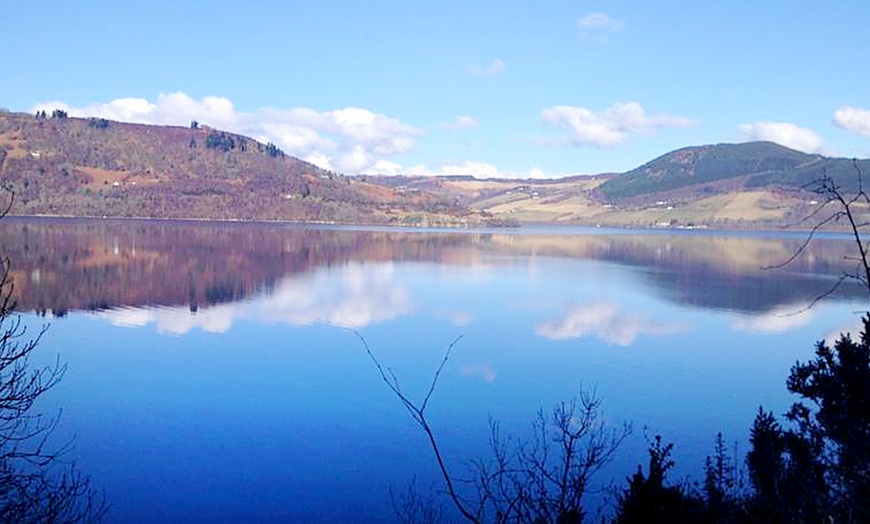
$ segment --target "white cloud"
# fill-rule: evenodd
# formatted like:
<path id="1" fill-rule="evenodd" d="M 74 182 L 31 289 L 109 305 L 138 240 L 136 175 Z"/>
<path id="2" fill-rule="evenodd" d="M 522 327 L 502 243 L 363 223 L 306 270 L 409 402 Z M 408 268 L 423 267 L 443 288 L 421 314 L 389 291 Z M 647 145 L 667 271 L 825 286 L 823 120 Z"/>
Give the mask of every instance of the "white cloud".
<path id="1" fill-rule="evenodd" d="M 467 72 L 476 76 L 494 76 L 504 72 L 505 68 L 504 62 L 500 59 L 495 59 L 493 62 L 486 66 L 472 65 L 467 65 Z"/>
<path id="2" fill-rule="evenodd" d="M 364 171 L 362 174 L 394 176 L 404 174 L 406 170 L 401 165 L 385 160 L 380 160 L 373 166 Z"/>
<path id="3" fill-rule="evenodd" d="M 329 156 L 328 155 L 316 151 L 301 159 L 327 170 L 333 170 L 335 169 Z"/>
<path id="4" fill-rule="evenodd" d="M 655 322 L 644 316 L 622 312 L 616 304 L 605 302 L 570 307 L 562 319 L 536 323 L 535 332 L 539 335 L 554 340 L 565 340 L 593 335 L 610 344 L 629 347 L 639 335 L 666 335 L 684 331 L 688 328 L 681 324 Z"/>
<path id="5" fill-rule="evenodd" d="M 488 163 L 472 161 L 467 161 L 457 164 L 446 164 L 434 171 L 422 166 L 411 168 L 409 172 L 414 175 L 442 175 L 473 176 L 477 178 L 497 178 L 500 174 L 499 170 L 494 166 Z"/>
<path id="6" fill-rule="evenodd" d="M 535 166 L 526 172 L 504 171 L 491 164 L 477 161 L 465 161 L 463 162 L 442 164 L 434 167 L 424 165 L 420 165 L 398 170 L 399 173 L 414 176 L 470 176 L 480 179 L 526 179 L 530 178 L 551 179 L 566 176 L 560 173 L 549 173 Z M 395 165 L 390 168 L 373 174 L 391 174 Z"/>
<path id="7" fill-rule="evenodd" d="M 743 124 L 738 126 L 738 130 L 747 140 L 759 140 L 770 141 L 806 153 L 824 153 L 826 149 L 821 138 L 811 130 L 786 122 L 766 122 L 761 121 L 751 124 Z"/>
<path id="8" fill-rule="evenodd" d="M 585 107 L 564 106 L 556 106 L 542 110 L 541 118 L 544 123 L 565 129 L 570 133 L 566 143 L 579 146 L 588 145 L 596 147 L 613 147 L 623 144 L 630 135 L 647 134 L 664 127 L 688 127 L 696 124 L 691 119 L 665 114 L 648 116 L 642 106 L 635 101 L 625 103 L 617 103 L 598 114 Z"/>
<path id="9" fill-rule="evenodd" d="M 615 32 L 621 30 L 623 26 L 622 22 L 613 18 L 607 14 L 603 13 L 590 13 L 579 19 L 578 24 L 580 28 L 580 37 L 587 37 L 594 33 L 601 34 L 605 34 Z"/>
<path id="10" fill-rule="evenodd" d="M 850 132 L 865 136 L 870 138 L 870 110 L 848 106 L 844 106 L 836 110 L 834 116 L 834 124 Z"/>
<path id="11" fill-rule="evenodd" d="M 187 125 L 192 120 L 200 120 L 215 127 L 228 128 L 237 127 L 251 115 L 237 113 L 231 101 L 223 97 L 207 96 L 200 100 L 195 100 L 183 92 L 159 94 L 155 104 L 143 98 L 119 98 L 103 104 L 94 104 L 79 108 L 71 107 L 61 102 L 42 102 L 33 107 L 33 111 L 40 110 L 50 111 L 54 108 L 66 109 L 70 116 L 81 117 L 97 117 L 128 122 L 165 125 Z"/>
<path id="12" fill-rule="evenodd" d="M 450 131 L 456 131 L 472 129 L 478 127 L 478 123 L 472 116 L 462 115 L 456 117 L 453 122 L 440 124 L 436 126 L 440 129 Z"/>
<path id="13" fill-rule="evenodd" d="M 307 108 L 278 109 L 263 108 L 252 113 L 238 112 L 230 100 L 223 97 L 209 96 L 197 100 L 182 92 L 158 95 L 155 103 L 142 98 L 121 98 L 106 103 L 74 108 L 60 101 L 44 102 L 36 105 L 30 111 L 61 109 L 76 117 L 96 117 L 138 123 L 187 126 L 193 120 L 217 128 L 250 136 L 263 142 L 273 142 L 287 153 L 328 169 L 334 169 L 349 174 L 357 174 L 375 166 L 388 158 L 408 152 L 414 147 L 414 138 L 423 134 L 421 130 L 405 124 L 396 119 L 361 108 L 345 108 L 322 112 Z"/>
<path id="14" fill-rule="evenodd" d="M 396 175 L 419 176 L 471 176 L 479 179 L 488 178 L 521 178 L 528 177 L 528 174 L 501 171 L 495 166 L 484 162 L 468 161 L 452 164 L 442 164 L 434 167 L 421 164 L 416 166 L 407 167 L 388 161 L 379 161 L 367 169 L 362 174 L 392 176 Z M 529 172 L 546 175 L 538 168 Z"/>

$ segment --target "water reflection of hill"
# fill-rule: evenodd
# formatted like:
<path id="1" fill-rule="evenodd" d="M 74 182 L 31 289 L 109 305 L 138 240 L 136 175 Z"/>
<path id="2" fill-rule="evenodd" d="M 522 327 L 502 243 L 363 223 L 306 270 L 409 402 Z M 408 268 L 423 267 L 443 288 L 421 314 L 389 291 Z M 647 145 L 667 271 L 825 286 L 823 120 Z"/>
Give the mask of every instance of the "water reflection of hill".
<path id="1" fill-rule="evenodd" d="M 800 234 L 782 236 L 687 234 L 620 234 L 615 235 L 563 236 L 524 236 L 499 239 L 501 243 L 510 244 L 512 248 L 549 256 L 570 257 L 604 260 L 633 267 L 644 273 L 645 279 L 656 291 L 672 301 L 701 308 L 722 309 L 751 313 L 765 311 L 780 305 L 807 305 L 817 298 L 829 293 L 843 273 L 856 273 L 856 263 L 848 260 L 855 247 L 849 240 L 831 237 L 815 240 L 805 247 L 801 255 L 783 267 L 779 267 L 801 249 L 806 237 Z M 854 280 L 845 280 L 835 293 L 836 298 L 865 298 L 866 290 Z"/>
<path id="2" fill-rule="evenodd" d="M 527 257 L 543 256 L 610 261 L 638 269 L 655 291 L 677 302 L 705 308 L 721 308 L 748 312 L 767 311 L 778 305 L 807 303 L 828 290 L 838 275 L 853 269 L 844 259 L 851 247 L 847 241 L 826 240 L 812 244 L 805 254 L 783 270 L 765 270 L 761 267 L 781 262 L 798 248 L 802 239 L 744 236 L 636 234 L 592 235 L 431 232 L 384 230 L 325 229 L 263 225 L 95 220 L 32 220 L 6 219 L 0 222 L 0 242 L 12 263 L 16 294 L 21 309 L 62 313 L 69 310 L 91 310 L 152 305 L 201 307 L 240 300 L 258 293 L 269 292 L 286 275 L 310 272 L 328 266 L 370 261 L 423 262 L 464 266 L 499 263 L 500 255 Z M 857 297 L 861 291 L 853 286 L 844 293 Z"/>

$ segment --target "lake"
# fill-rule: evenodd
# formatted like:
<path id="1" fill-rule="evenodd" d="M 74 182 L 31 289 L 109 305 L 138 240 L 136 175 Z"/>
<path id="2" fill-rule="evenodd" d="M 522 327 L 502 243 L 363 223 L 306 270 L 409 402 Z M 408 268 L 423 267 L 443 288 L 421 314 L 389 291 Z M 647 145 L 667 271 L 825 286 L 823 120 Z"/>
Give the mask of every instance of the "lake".
<path id="1" fill-rule="evenodd" d="M 70 455 L 111 502 L 110 522 L 375 521 L 393 518 L 389 490 L 402 491 L 413 479 L 424 494 L 442 489 L 439 474 L 425 436 L 381 380 L 363 347 L 361 336 L 412 399 L 422 400 L 447 347 L 459 337 L 427 410 L 449 467 L 461 476 L 466 462 L 486 455 L 490 417 L 500 422 L 503 433 L 527 439 L 536 412 L 593 389 L 603 401 L 603 412 L 614 427 L 628 420 L 635 430 L 595 483 L 623 482 L 646 457 L 646 440 L 659 433 L 676 444 L 674 477 L 701 479 L 703 462 L 719 431 L 745 455 L 748 429 L 760 405 L 781 414 L 793 402 L 784 385 L 791 365 L 812 355 L 814 342 L 857 327 L 867 292 L 849 281 L 825 297 L 842 273 L 854 271 L 848 237 L 823 234 L 787 265 L 772 270 L 801 248 L 804 233 L 744 234 L 707 231 L 642 231 L 569 228 L 469 231 L 132 221 L 4 218 L 0 223 L 0 243 L 10 260 L 20 311 L 28 326 L 50 325 L 33 363 L 62 358 L 69 371 L 39 406 L 43 412 L 63 411 L 55 439 L 76 438 Z M 592 493 L 589 504 L 598 507 L 606 497 Z"/>

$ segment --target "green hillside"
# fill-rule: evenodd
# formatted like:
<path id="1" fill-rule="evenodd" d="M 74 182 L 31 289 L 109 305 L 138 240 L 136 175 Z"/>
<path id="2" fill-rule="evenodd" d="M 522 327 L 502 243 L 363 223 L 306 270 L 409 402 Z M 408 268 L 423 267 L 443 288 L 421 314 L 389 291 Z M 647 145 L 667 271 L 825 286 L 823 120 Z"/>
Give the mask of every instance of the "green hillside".
<path id="1" fill-rule="evenodd" d="M 806 188 L 814 181 L 825 175 L 832 177 L 842 186 L 849 189 L 856 187 L 857 173 L 853 160 L 807 154 L 770 142 L 750 142 L 738 144 L 723 144 L 684 148 L 668 153 L 624 174 L 615 176 L 600 186 L 599 191 L 608 199 L 615 200 L 676 190 L 707 184 L 730 182 L 737 188 L 752 189 L 773 186 L 793 188 Z M 859 160 L 856 165 L 865 173 L 870 173 L 870 160 Z"/>

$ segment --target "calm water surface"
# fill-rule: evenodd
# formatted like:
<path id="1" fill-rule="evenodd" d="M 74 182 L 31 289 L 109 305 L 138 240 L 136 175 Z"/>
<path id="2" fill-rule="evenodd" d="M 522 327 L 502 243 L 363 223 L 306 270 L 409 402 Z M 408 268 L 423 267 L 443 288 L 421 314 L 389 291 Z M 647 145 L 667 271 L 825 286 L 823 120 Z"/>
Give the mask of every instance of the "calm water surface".
<path id="1" fill-rule="evenodd" d="M 194 521 L 372 521 L 392 518 L 389 489 L 401 490 L 414 478 L 422 490 L 441 486 L 425 437 L 382 383 L 362 347 L 361 335 L 412 397 L 422 398 L 447 345 L 461 336 L 432 401 L 429 413 L 450 466 L 459 474 L 467 461 L 486 454 L 489 417 L 501 421 L 503 432 L 524 438 L 537 411 L 594 387 L 614 425 L 631 420 L 636 431 L 597 483 L 620 482 L 646 459 L 644 435 L 662 434 L 676 443 L 677 474 L 698 477 L 718 431 L 745 453 L 749 426 L 760 404 L 781 414 L 791 402 L 783 384 L 792 364 L 811 355 L 814 341 L 854 328 L 865 302 L 860 289 L 849 285 L 807 310 L 851 266 L 844 259 L 852 245 L 834 236 L 815 241 L 798 260 L 780 270 L 761 269 L 786 260 L 802 242 L 803 236 L 551 229 L 487 232 L 460 232 L 134 222 L 5 219 L 0 225 L 0 243 L 11 258 L 19 304 L 29 325 L 51 324 L 36 357 L 52 361 L 58 353 L 70 367 L 63 381 L 46 397 L 43 410 L 64 409 L 57 439 L 75 436 L 73 457 L 111 501 L 111 522 Z"/>

